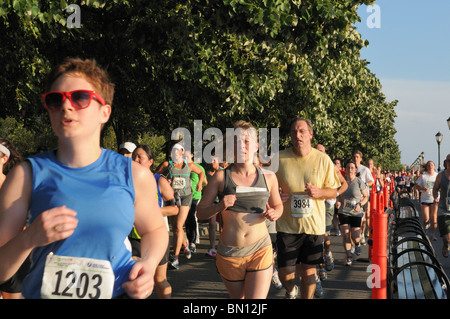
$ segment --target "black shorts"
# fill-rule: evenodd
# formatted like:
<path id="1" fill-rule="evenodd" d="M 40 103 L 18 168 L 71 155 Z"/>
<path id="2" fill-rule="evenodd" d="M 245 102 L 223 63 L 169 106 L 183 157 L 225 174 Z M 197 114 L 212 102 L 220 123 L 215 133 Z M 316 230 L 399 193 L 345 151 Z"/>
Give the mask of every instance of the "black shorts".
<path id="1" fill-rule="evenodd" d="M 361 227 L 362 219 L 362 217 L 345 215 L 343 214 L 338 214 L 339 221 L 340 225 L 348 225 L 352 228 L 356 228 Z"/>
<path id="2" fill-rule="evenodd" d="M 421 202 L 421 205 L 428 206 L 430 206 L 434 204 L 434 202 L 429 203 L 423 202 Z"/>
<path id="3" fill-rule="evenodd" d="M 131 238 L 131 236 L 129 236 L 129 238 L 132 248 L 132 256 L 141 257 L 140 251 L 141 247 L 140 239 Z M 158 265 L 159 266 L 163 265 L 167 263 L 169 259 L 170 247 L 170 242 L 169 244 L 165 253 L 165 254 L 162 259 Z"/>
<path id="4" fill-rule="evenodd" d="M 22 283 L 24 279 L 27 275 L 30 269 L 31 265 L 31 261 L 29 257 L 28 257 L 19 269 L 13 276 L 12 278 L 5 282 L 0 285 L 0 292 L 3 291 L 3 292 L 12 293 L 21 293 L 22 291 Z"/>
<path id="5" fill-rule="evenodd" d="M 278 232 L 277 235 L 277 255 L 278 267 L 294 266 L 297 264 L 302 263 L 312 265 L 320 264 L 324 262 L 323 253 L 324 245 L 324 235 L 293 234 Z"/>

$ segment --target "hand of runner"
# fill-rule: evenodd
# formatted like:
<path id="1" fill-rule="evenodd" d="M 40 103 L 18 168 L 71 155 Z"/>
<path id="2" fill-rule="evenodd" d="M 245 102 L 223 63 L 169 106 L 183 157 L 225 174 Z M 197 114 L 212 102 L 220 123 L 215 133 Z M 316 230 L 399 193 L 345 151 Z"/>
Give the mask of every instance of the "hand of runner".
<path id="1" fill-rule="evenodd" d="M 72 235 L 78 224 L 78 220 L 74 217 L 78 214 L 74 210 L 70 209 L 65 206 L 57 207 L 47 210 L 40 214 L 26 230 L 30 236 L 31 242 L 33 246 L 44 246 L 59 240 L 65 239 Z"/>
<path id="2" fill-rule="evenodd" d="M 235 194 L 231 194 L 229 195 L 225 195 L 222 200 L 224 207 L 224 209 L 226 209 L 230 207 L 234 206 L 234 204 L 236 200 L 236 196 Z"/>
<path id="3" fill-rule="evenodd" d="M 284 193 L 281 187 L 279 187 L 280 197 L 283 203 L 287 202 L 289 198 L 289 194 L 288 193 Z"/>
<path id="4" fill-rule="evenodd" d="M 315 199 L 320 198 L 321 196 L 320 188 L 316 186 L 309 183 L 306 183 L 306 191 L 309 196 Z"/>
<path id="5" fill-rule="evenodd" d="M 264 217 L 271 221 L 276 221 L 280 216 L 276 210 L 272 208 L 271 208 L 269 204 L 266 204 L 266 210 L 263 214 Z"/>
<path id="6" fill-rule="evenodd" d="M 122 286 L 127 294 L 129 296 L 134 299 L 144 299 L 148 298 L 151 294 L 153 290 L 154 286 L 154 276 L 155 270 L 150 269 L 151 267 L 144 260 L 136 262 L 131 271 L 129 277 L 130 281 L 124 283 Z"/>

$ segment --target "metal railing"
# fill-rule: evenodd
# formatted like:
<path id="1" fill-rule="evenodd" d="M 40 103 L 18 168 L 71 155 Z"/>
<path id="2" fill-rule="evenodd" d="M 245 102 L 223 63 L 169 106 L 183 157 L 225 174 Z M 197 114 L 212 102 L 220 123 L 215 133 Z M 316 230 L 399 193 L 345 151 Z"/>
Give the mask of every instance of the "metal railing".
<path id="1" fill-rule="evenodd" d="M 450 285 L 449 280 L 436 256 L 435 252 L 422 226 L 420 219 L 420 215 L 417 211 L 412 201 L 408 198 L 400 198 L 399 193 L 394 193 L 391 197 L 394 209 L 389 217 L 388 226 L 388 273 L 387 277 L 388 285 L 388 299 L 449 299 L 450 297 L 447 290 Z"/>

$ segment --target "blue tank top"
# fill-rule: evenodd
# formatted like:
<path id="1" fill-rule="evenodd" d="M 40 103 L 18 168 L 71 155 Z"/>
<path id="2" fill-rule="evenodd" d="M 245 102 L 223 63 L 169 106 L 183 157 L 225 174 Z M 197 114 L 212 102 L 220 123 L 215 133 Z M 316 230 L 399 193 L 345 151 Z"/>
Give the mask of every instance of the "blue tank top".
<path id="1" fill-rule="evenodd" d="M 40 298 L 40 291 L 45 263 L 47 255 L 52 252 L 56 255 L 91 258 L 110 261 L 115 277 L 113 297 L 123 294 L 122 284 L 129 280 L 129 273 L 135 262 L 131 257 L 131 247 L 127 238 L 133 226 L 135 193 L 132 176 L 131 159 L 110 150 L 102 149 L 101 155 L 97 161 L 85 167 L 79 168 L 71 168 L 60 163 L 56 158 L 54 150 L 36 155 L 28 159 L 32 167 L 32 189 L 30 201 L 30 224 L 43 211 L 64 205 L 77 212 L 78 225 L 73 234 L 66 239 L 41 247 L 34 248 L 31 256 L 32 264 L 29 274 L 23 282 L 23 294 L 25 298 Z"/>
<path id="2" fill-rule="evenodd" d="M 163 199 L 159 186 L 159 180 L 161 177 L 161 175 L 156 173 L 154 175 L 156 181 L 157 191 L 157 197 L 158 205 L 161 207 L 163 207 L 164 203 Z"/>

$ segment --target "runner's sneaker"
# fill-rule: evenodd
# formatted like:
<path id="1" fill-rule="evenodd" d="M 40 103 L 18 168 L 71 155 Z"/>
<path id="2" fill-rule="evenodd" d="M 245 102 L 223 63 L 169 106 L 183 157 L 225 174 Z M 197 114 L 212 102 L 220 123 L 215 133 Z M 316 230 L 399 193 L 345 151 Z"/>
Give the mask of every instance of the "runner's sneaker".
<path id="1" fill-rule="evenodd" d="M 185 254 L 185 256 L 187 259 L 191 259 L 192 255 L 191 251 L 188 246 L 185 246 L 184 252 Z"/>
<path id="2" fill-rule="evenodd" d="M 190 250 L 192 254 L 196 252 L 196 244 L 192 243 L 191 245 L 190 243 L 189 250 Z"/>
<path id="3" fill-rule="evenodd" d="M 318 275 L 321 281 L 325 281 L 327 278 L 327 273 L 325 269 L 326 268 L 321 267 L 319 270 Z"/>
<path id="4" fill-rule="evenodd" d="M 296 299 L 298 294 L 298 286 L 296 285 L 294 285 L 294 288 L 292 292 L 287 292 L 286 290 L 285 299 Z"/>
<path id="5" fill-rule="evenodd" d="M 332 255 L 332 254 L 331 250 L 328 255 L 325 255 L 325 269 L 328 271 L 330 271 L 334 269 L 334 259 Z"/>
<path id="6" fill-rule="evenodd" d="M 367 246 L 367 244 L 364 234 L 361 234 L 360 239 L 360 243 L 365 246 L 366 244 Z"/>
<path id="7" fill-rule="evenodd" d="M 351 257 L 347 257 L 346 259 L 345 266 L 352 266 L 352 258 Z"/>
<path id="8" fill-rule="evenodd" d="M 170 269 L 175 269 L 175 270 L 179 269 L 179 262 L 178 258 L 172 255 L 170 255 L 169 258 L 169 263 Z"/>
<path id="9" fill-rule="evenodd" d="M 216 253 L 217 254 L 215 249 L 213 248 L 209 248 L 206 254 L 206 255 L 210 257 L 216 257 Z"/>
<path id="10" fill-rule="evenodd" d="M 317 298 L 321 298 L 323 295 L 323 289 L 322 287 L 320 278 L 317 277 L 316 280 L 316 286 L 314 296 Z"/>
<path id="11" fill-rule="evenodd" d="M 449 246 L 447 245 L 448 246 L 444 246 L 442 249 L 442 253 L 443 257 L 448 258 L 449 254 Z"/>
<path id="12" fill-rule="evenodd" d="M 275 267 L 272 277 L 272 283 L 277 289 L 281 289 L 283 287 L 281 282 L 279 278 L 277 269 Z"/>

